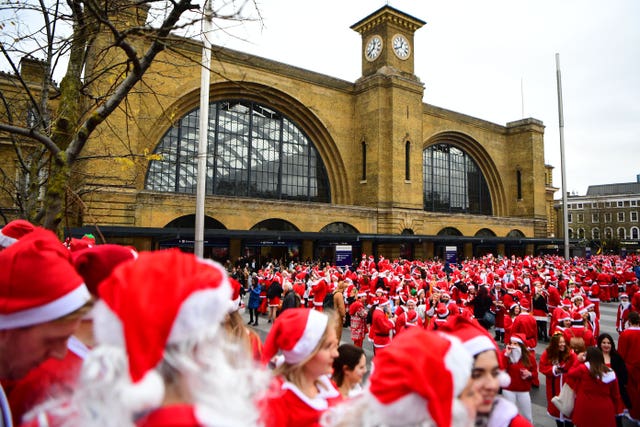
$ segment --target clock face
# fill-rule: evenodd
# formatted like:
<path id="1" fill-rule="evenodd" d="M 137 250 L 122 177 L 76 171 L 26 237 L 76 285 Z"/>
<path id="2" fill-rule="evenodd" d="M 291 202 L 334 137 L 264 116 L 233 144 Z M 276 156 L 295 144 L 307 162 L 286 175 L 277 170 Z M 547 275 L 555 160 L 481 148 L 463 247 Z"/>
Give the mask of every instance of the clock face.
<path id="1" fill-rule="evenodd" d="M 369 61 L 373 61 L 378 58 L 382 50 L 383 44 L 382 39 L 379 35 L 375 35 L 370 38 L 365 47 L 365 58 Z"/>
<path id="2" fill-rule="evenodd" d="M 406 37 L 400 34 L 398 34 L 393 37 L 392 42 L 392 47 L 395 54 L 400 60 L 405 60 L 409 57 L 411 50 L 409 42 Z"/>

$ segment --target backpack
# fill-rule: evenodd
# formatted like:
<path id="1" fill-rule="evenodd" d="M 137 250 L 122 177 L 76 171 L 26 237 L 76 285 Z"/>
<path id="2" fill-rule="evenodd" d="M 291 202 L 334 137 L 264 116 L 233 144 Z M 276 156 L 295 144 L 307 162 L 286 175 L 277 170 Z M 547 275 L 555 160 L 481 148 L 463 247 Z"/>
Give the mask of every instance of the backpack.
<path id="1" fill-rule="evenodd" d="M 334 293 L 327 293 L 324 298 L 322 303 L 323 311 L 326 310 L 333 310 L 334 308 Z"/>

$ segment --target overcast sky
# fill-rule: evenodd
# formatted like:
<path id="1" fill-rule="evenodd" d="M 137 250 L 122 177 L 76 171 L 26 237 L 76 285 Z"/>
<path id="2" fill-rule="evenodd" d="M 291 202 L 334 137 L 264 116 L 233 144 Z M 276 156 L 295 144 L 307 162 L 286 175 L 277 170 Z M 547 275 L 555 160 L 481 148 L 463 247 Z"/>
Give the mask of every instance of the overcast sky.
<path id="1" fill-rule="evenodd" d="M 415 36 L 415 73 L 425 85 L 424 102 L 503 125 L 525 117 L 537 118 L 545 124 L 545 162 L 554 166 L 554 186 L 562 188 L 555 54 L 560 53 L 564 111 L 567 190 L 584 196 L 589 185 L 634 182 L 640 168 L 640 0 L 432 0 L 390 0 L 389 5 L 428 23 Z M 361 75 L 361 38 L 350 26 L 388 2 L 379 0 L 258 0 L 263 20 L 262 25 L 245 23 L 227 32 L 217 32 L 215 43 L 353 82 Z"/>

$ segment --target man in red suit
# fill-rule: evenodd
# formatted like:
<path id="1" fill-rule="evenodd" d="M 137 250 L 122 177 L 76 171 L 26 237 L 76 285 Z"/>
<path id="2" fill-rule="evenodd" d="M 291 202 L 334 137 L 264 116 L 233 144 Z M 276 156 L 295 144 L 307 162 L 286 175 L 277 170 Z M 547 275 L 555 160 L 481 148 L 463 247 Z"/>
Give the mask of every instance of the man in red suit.
<path id="1" fill-rule="evenodd" d="M 511 331 L 511 335 L 519 333 L 523 335 L 526 339 L 525 344 L 530 351 L 534 352 L 538 342 L 538 327 L 535 318 L 529 313 L 530 307 L 529 299 L 525 297 L 520 300 L 521 313 L 515 317 Z M 537 373 L 538 372 L 537 364 L 532 367 L 533 377 L 532 385 L 535 387 L 539 387 L 540 383 Z"/>
<path id="2" fill-rule="evenodd" d="M 378 305 L 374 310 L 369 335 L 373 342 L 374 354 L 380 349 L 388 346 L 391 342 L 391 334 L 395 329 L 395 324 L 396 316 L 390 317 L 390 308 L 389 301 L 383 296 Z"/>
<path id="3" fill-rule="evenodd" d="M 618 352 L 625 362 L 627 367 L 628 373 L 627 391 L 630 398 L 632 407 L 629 414 L 636 423 L 640 422 L 640 314 L 636 312 L 629 313 L 628 322 L 629 326 L 620 334 L 618 344 Z"/>

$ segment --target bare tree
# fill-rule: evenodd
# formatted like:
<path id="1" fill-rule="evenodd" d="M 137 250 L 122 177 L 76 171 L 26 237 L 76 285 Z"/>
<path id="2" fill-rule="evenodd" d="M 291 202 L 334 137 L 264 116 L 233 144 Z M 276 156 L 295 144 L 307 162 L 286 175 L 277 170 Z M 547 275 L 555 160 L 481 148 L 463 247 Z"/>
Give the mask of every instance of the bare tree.
<path id="1" fill-rule="evenodd" d="M 201 6 L 186 0 L 1 0 L 0 16 L 8 16 L 0 21 L 0 50 L 11 73 L 4 73 L 5 89 L 0 94 L 0 138 L 14 150 L 16 174 L 10 173 L 7 164 L 0 164 L 0 184 L 5 195 L 19 209 L 19 215 L 55 231 L 62 220 L 73 214 L 69 207 L 82 198 L 77 192 L 82 177 L 75 165 L 82 156 L 87 141 L 112 113 L 118 110 L 134 121 L 127 109 L 127 97 L 132 91 L 145 90 L 144 76 L 162 50 L 172 49 L 175 32 L 189 35 L 202 19 Z M 213 0 L 214 19 L 238 23 L 259 16 L 258 8 L 252 0 L 229 0 L 217 2 Z M 130 150 L 127 156 L 132 159 L 149 157 L 148 153 L 140 153 Z M 59 68 L 65 69 L 59 85 L 53 81 Z M 26 64 L 38 72 L 25 72 Z M 34 85 L 34 76 L 40 80 Z"/>

